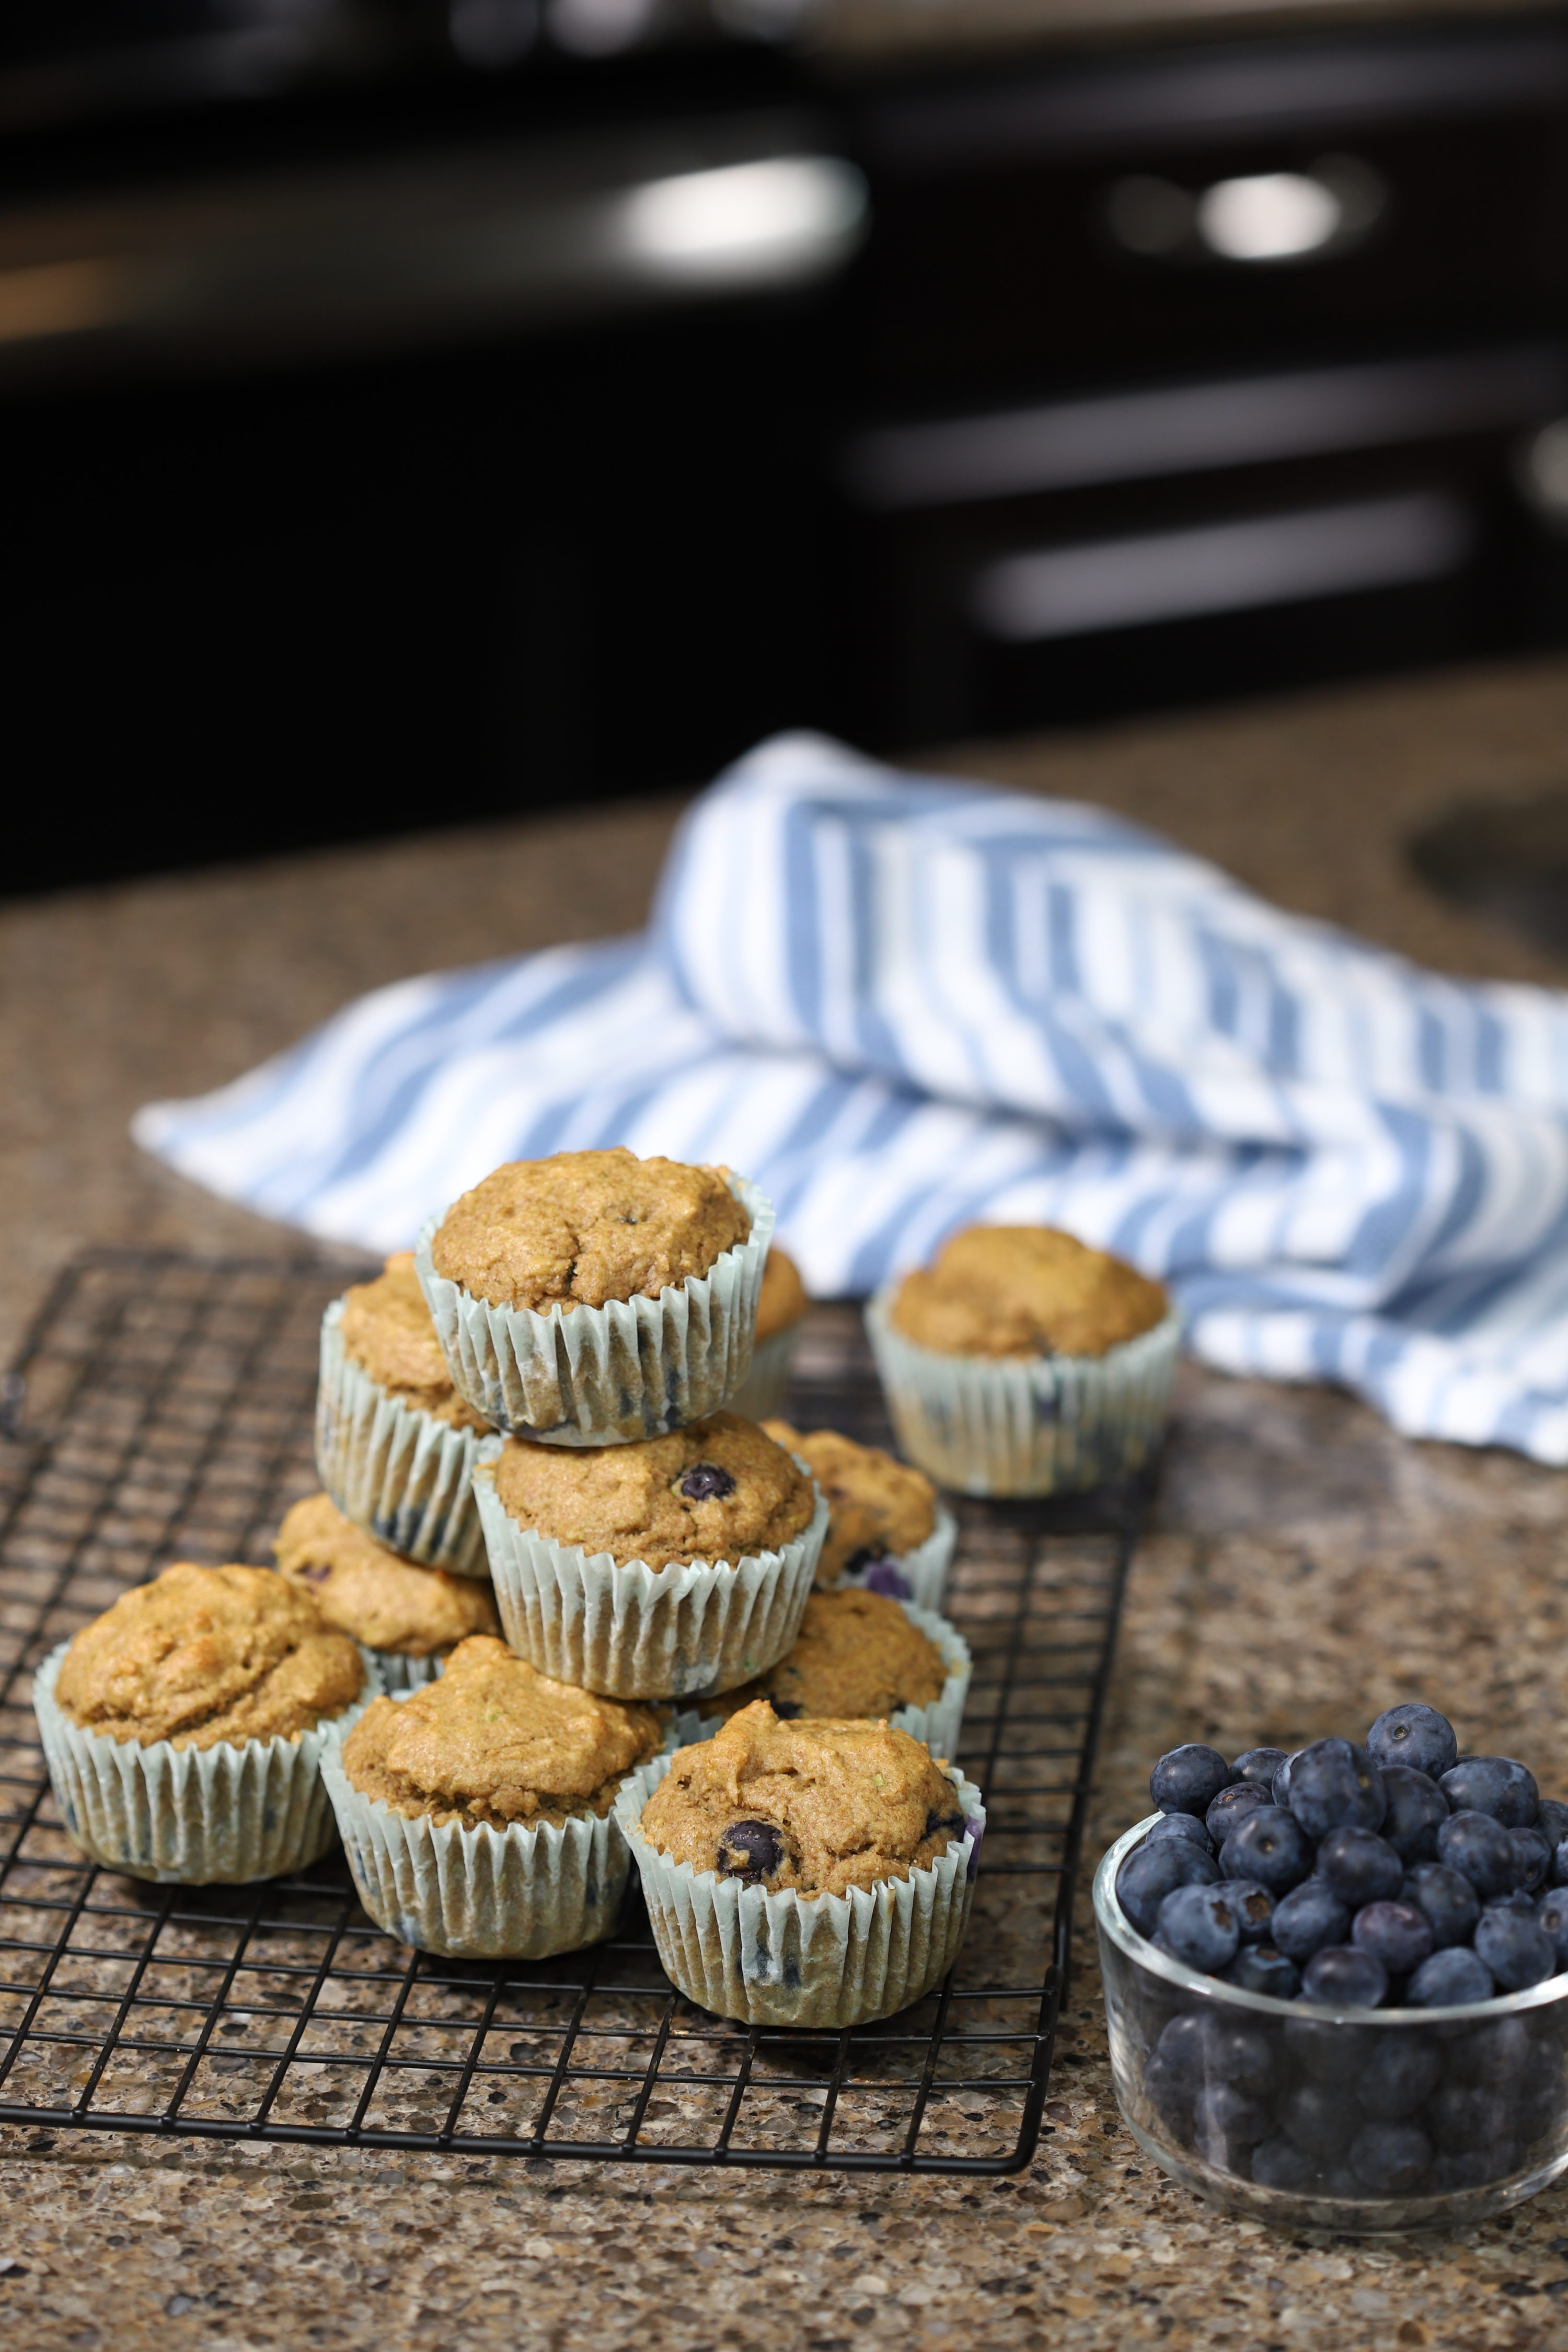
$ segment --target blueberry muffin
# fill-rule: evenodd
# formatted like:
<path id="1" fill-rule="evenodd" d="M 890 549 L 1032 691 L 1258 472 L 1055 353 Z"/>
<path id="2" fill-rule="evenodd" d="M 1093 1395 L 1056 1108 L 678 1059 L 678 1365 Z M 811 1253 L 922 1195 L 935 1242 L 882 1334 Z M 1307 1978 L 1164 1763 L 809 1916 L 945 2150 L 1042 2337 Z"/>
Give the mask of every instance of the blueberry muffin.
<path id="1" fill-rule="evenodd" d="M 751 1184 L 725 1171 L 610 1150 L 565 1153 L 500 1167 L 420 1232 L 416 1266 L 455 1386 L 492 1425 L 569 1447 L 629 1443 L 662 1434 L 724 1406 L 746 1379 L 773 1220 L 772 1207 Z"/>
<path id="2" fill-rule="evenodd" d="M 489 1584 L 407 1562 L 345 1517 L 324 1493 L 298 1502 L 286 1515 L 273 1549 L 279 1572 L 289 1582 L 312 1595 L 326 1622 L 375 1654 L 386 1688 L 397 1690 L 431 1678 L 457 1643 L 471 1634 L 499 1635 L 500 1625 Z"/>
<path id="3" fill-rule="evenodd" d="M 316 1418 L 316 1458 L 323 1485 L 339 1509 L 391 1549 L 425 1566 L 482 1578 L 488 1574 L 471 1486 L 478 1441 L 489 1427 L 455 1389 L 409 1252 L 387 1258 L 383 1273 L 330 1305 L 323 1318 Z"/>
<path id="4" fill-rule="evenodd" d="M 1000 1358 L 1044 1355 L 1096 1356 L 1155 1327 L 1169 1312 L 1165 1291 L 1124 1261 L 1048 1227 L 973 1226 L 956 1234 L 942 1246 L 933 1266 L 906 1274 L 894 1294 L 889 1317 L 897 1330 L 922 1348 L 948 1354 Z"/>
<path id="5" fill-rule="evenodd" d="M 829 1429 L 802 1434 L 782 1420 L 763 1424 L 778 1444 L 805 1460 L 829 1507 L 829 1524 L 817 1572 L 818 1586 L 830 1590 L 847 1578 L 861 1578 L 879 1563 L 895 1563 L 928 1541 L 936 1527 L 936 1489 L 923 1473 L 900 1462 L 881 1448 L 865 1445 Z"/>
<path id="6" fill-rule="evenodd" d="M 624 1835 L 610 1813 L 616 1792 L 658 1750 L 666 1732 L 658 1710 L 596 1696 L 543 1676 L 494 1639 L 476 1635 L 458 1645 L 441 1679 L 398 1699 L 380 1699 L 325 1762 L 325 1776 L 361 1898 L 371 1917 L 405 1941 L 445 1956 L 534 1958 L 580 1948 L 608 1932 L 618 1913 L 630 1863 Z"/>
<path id="7" fill-rule="evenodd" d="M 772 1244 L 764 1268 L 754 1333 L 758 1343 L 774 1338 L 795 1325 L 805 1314 L 809 1302 L 800 1273 L 793 1260 L 778 1244 Z"/>
<path id="8" fill-rule="evenodd" d="M 759 1699 L 733 1717 L 711 1740 L 679 1749 L 640 1816 L 648 1844 L 673 1861 L 776 1891 L 788 1888 L 806 1896 L 867 1888 L 929 1865 L 967 1826 L 953 1783 L 920 1743 L 883 1722 L 831 1718 L 781 1721 L 766 1699 Z"/>
<path id="9" fill-rule="evenodd" d="M 800 1274 L 793 1260 L 775 1242 L 770 1248 L 763 1277 L 751 1370 L 732 1402 L 734 1410 L 759 1421 L 778 1411 L 787 1391 L 799 1328 L 809 1302 Z"/>
<path id="10" fill-rule="evenodd" d="M 489 1427 L 455 1390 L 415 1268 L 414 1253 L 402 1252 L 386 1258 L 383 1274 L 367 1283 L 351 1286 L 343 1296 L 341 1325 L 344 1352 L 382 1391 L 426 1416 L 453 1428 L 485 1433 Z"/>
<path id="11" fill-rule="evenodd" d="M 640 1444 L 567 1451 L 509 1439 L 482 1459 L 474 1481 L 503 1626 L 511 1646 L 544 1672 L 619 1697 L 679 1698 L 734 1686 L 773 1663 L 795 1637 L 826 1526 L 827 1511 L 807 1474 L 755 1424 L 726 1412 Z"/>
<path id="12" fill-rule="evenodd" d="M 658 1570 L 678 1562 L 721 1560 L 782 1549 L 805 1532 L 816 1508 L 812 1480 L 784 1448 L 754 1423 L 724 1411 L 702 1422 L 639 1444 L 567 1452 L 510 1440 L 502 1447 L 494 1475 L 497 1496 L 513 1520 L 564 1544 L 622 1562 L 638 1560 Z"/>
<path id="13" fill-rule="evenodd" d="M 943 1245 L 934 1264 L 884 1287 L 867 1308 L 867 1324 L 901 1451 L 942 1484 L 975 1495 L 1023 1496 L 1089 1487 L 1134 1475 L 1158 1448 L 1169 1404 L 1181 1335 L 1165 1291 L 1125 1262 L 1047 1227 L 976 1227 L 958 1233 Z"/>
<path id="14" fill-rule="evenodd" d="M 759 1698 L 766 1698 L 777 1718 L 886 1719 L 906 1708 L 925 1709 L 941 1696 L 949 1671 L 940 1648 L 897 1602 L 874 1592 L 854 1590 L 816 1593 L 808 1600 L 795 1643 L 766 1674 L 715 1702 L 716 1711 L 728 1717 Z"/>
<path id="15" fill-rule="evenodd" d="M 658 1293 L 708 1273 L 719 1257 L 748 1237 L 752 1220 L 719 1170 L 637 1155 L 621 1149 L 561 1153 L 544 1160 L 507 1163 L 458 1200 L 437 1226 L 430 1251 L 436 1272 L 491 1304 L 544 1311 L 558 1305 L 564 1312 Z"/>
<path id="16" fill-rule="evenodd" d="M 264 1569 L 177 1564 L 127 1594 L 44 1663 L 35 1677 L 34 1701 L 60 1816 L 74 1841 L 100 1863 L 140 1877 L 199 1884 L 247 1882 L 305 1866 L 331 1844 L 333 1823 L 319 1774 L 322 1749 L 332 1727 L 352 1723 L 371 1684 L 356 1644 L 326 1623 L 313 1599 Z"/>

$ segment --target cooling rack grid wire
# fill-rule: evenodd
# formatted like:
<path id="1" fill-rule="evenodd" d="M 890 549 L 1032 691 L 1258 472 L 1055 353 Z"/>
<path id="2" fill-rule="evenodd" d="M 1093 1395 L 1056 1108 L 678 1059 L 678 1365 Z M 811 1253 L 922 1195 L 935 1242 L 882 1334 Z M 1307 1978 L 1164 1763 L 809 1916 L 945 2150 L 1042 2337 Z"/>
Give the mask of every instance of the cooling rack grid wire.
<path id="1" fill-rule="evenodd" d="M 1073 1882 L 1138 1497 L 1121 1493 L 1050 1506 L 962 1505 L 963 1531 L 948 1607 L 975 1652 L 975 1677 L 959 1759 L 991 1811 L 971 1933 L 954 1974 L 932 1997 L 892 2020 L 842 2034 L 747 2030 L 695 2010 L 662 1977 L 635 1883 L 616 1936 L 588 1952 L 545 1963 L 458 1963 L 414 1953 L 373 1926 L 359 1908 L 340 1853 L 297 1877 L 234 1890 L 146 1885 L 86 1863 L 64 1833 L 49 1791 L 30 1706 L 31 1668 L 125 1589 L 173 1559 L 266 1561 L 281 1512 L 314 1486 L 311 1427 L 319 1315 L 346 1276 L 317 1261 L 213 1261 L 165 1253 L 96 1251 L 62 1275 L 0 1397 L 0 2121 L 68 2128 L 636 2162 L 989 2174 L 1020 2169 L 1036 2149 L 1067 1957 Z M 797 1423 L 886 1441 L 881 1402 L 855 1311 L 816 1308 L 804 1334 L 789 1411 Z"/>

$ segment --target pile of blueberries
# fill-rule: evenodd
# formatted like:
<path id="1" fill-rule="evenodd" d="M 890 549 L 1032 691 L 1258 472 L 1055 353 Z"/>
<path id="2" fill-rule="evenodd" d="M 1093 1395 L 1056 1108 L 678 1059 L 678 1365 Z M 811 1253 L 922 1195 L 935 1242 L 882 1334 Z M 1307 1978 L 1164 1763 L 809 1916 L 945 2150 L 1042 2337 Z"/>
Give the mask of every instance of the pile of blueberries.
<path id="1" fill-rule="evenodd" d="M 1510 1758 L 1460 1757 L 1452 1726 L 1433 1707 L 1406 1703 L 1380 1715 L 1363 1744 L 1326 1738 L 1295 1753 L 1252 1749 L 1230 1765 L 1212 1748 L 1189 1744 L 1160 1759 L 1150 1781 L 1162 1818 L 1121 1867 L 1116 1887 L 1124 1914 L 1158 1949 L 1225 1982 L 1297 2003 L 1300 2014 L 1281 2021 L 1182 1997 L 1163 1980 L 1145 1979 L 1143 2094 L 1180 2139 L 1220 2167 L 1268 2186 L 1333 2196 L 1426 2194 L 1506 2178 L 1529 2142 L 1554 2124 L 1563 2103 L 1563 2003 L 1521 2014 L 1388 2030 L 1313 2019 L 1312 2007 L 1450 2009 L 1536 1984 L 1568 1969 L 1568 1805 L 1540 1798 L 1532 1774 Z"/>
<path id="2" fill-rule="evenodd" d="M 1155 1764 L 1149 1787 L 1163 1817 L 1119 1872 L 1117 1895 L 1132 1926 L 1171 1957 L 1252 1991 L 1339 2007 L 1453 2006 L 1524 1989 L 1568 1968 L 1568 1804 L 1541 1799 L 1531 1771 L 1510 1758 L 1460 1756 L 1450 1723 L 1431 1706 L 1405 1703 L 1380 1715 L 1363 1745 L 1325 1738 L 1290 1756 L 1271 1748 L 1250 1750 L 1229 1766 L 1215 1749 L 1194 1743 L 1171 1751 Z"/>

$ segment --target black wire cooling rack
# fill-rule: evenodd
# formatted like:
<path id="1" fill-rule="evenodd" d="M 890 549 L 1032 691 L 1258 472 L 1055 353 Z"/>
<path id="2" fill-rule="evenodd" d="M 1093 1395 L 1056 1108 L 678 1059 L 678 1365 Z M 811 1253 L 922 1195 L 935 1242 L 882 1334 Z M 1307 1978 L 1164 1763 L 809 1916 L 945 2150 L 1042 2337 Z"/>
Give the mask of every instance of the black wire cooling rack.
<path id="1" fill-rule="evenodd" d="M 319 1315 L 345 1276 L 317 1262 L 202 1260 L 172 1254 L 102 1251 L 87 1255 L 59 1278 L 0 1398 L 0 2121 L 53 2127 L 562 2158 L 879 2172 L 1005 2173 L 1026 2166 L 1036 2148 L 1068 1957 L 1073 1885 L 1137 1503 L 1128 1493 L 1031 1507 L 967 1504 L 948 1606 L 976 1657 L 960 1762 L 985 1791 L 990 1815 L 970 1935 L 953 1975 L 928 2000 L 886 2022 L 838 2034 L 745 2029 L 707 2015 L 677 1995 L 660 1970 L 635 1882 L 616 1936 L 584 1953 L 544 1963 L 454 1963 L 410 1951 L 366 1920 L 339 1855 L 296 1877 L 238 1889 L 147 1885 L 86 1863 L 66 1837 L 49 1791 L 29 1701 L 31 1668 L 125 1589 L 173 1559 L 264 1561 L 282 1511 L 315 1486 L 310 1433 Z M 886 1442 L 880 1398 L 855 1311 L 816 1309 L 804 1334 L 790 1410 L 798 1422 Z"/>

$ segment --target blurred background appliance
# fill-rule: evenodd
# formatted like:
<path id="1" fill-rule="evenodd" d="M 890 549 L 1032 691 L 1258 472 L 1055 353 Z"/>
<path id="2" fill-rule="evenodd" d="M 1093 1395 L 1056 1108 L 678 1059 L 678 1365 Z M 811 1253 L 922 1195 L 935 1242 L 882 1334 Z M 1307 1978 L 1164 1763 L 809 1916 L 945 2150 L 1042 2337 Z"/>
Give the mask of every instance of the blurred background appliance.
<path id="1" fill-rule="evenodd" d="M 23 816 L 7 867 L 13 890 L 697 780 L 772 727 L 816 723 L 885 750 L 1563 641 L 1568 629 L 1568 12 L 1559 6 L 1383 8 L 1301 0 L 1288 24 L 1202 0 L 35 0 L 0 28 L 0 391 L 9 432 L 4 687 Z"/>

